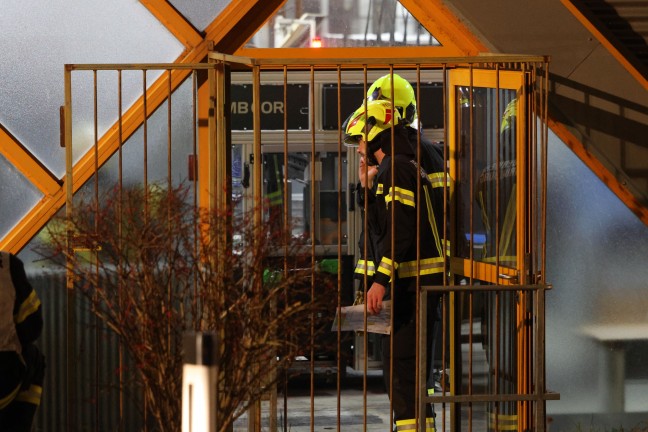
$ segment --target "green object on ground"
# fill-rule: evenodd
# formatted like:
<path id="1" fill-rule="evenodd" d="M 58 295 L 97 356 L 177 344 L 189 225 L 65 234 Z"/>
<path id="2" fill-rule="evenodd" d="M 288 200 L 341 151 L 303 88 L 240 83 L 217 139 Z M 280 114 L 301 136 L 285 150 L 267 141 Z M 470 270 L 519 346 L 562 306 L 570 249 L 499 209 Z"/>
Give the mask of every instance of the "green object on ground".
<path id="1" fill-rule="evenodd" d="M 332 274 L 337 274 L 338 272 L 338 259 L 334 259 L 331 258 L 327 259 L 323 259 L 318 263 L 319 269 L 320 271 Z"/>

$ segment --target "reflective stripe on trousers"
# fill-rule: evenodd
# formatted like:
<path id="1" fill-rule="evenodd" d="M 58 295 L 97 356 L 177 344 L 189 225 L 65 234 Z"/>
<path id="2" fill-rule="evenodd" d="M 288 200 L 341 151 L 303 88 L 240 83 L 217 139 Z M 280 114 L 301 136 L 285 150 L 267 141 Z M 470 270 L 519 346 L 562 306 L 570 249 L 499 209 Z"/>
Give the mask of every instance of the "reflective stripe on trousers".
<path id="1" fill-rule="evenodd" d="M 42 387 L 37 385 L 31 385 L 28 389 L 22 390 L 16 397 L 16 401 L 28 403 L 38 406 L 40 405 L 42 393 Z"/>
<path id="2" fill-rule="evenodd" d="M 488 431 L 518 431 L 518 416 L 515 414 L 497 414 L 490 412 L 492 413 L 488 413 Z"/>
<path id="3" fill-rule="evenodd" d="M 396 431 L 414 431 L 418 430 L 417 427 L 417 423 L 416 419 L 406 419 L 404 420 L 400 420 L 396 421 Z M 435 423 L 433 417 L 427 417 L 425 427 L 426 427 L 425 432 L 435 432 Z"/>

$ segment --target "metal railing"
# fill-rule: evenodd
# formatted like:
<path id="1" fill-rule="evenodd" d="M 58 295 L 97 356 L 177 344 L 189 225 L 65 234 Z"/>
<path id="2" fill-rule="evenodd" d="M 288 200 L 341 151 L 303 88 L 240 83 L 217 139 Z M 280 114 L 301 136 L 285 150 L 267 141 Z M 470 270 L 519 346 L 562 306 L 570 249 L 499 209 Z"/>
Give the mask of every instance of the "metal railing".
<path id="1" fill-rule="evenodd" d="M 435 329 L 437 389 L 432 395 L 427 377 L 426 326 L 418 325 L 417 428 L 425 430 L 425 405 L 436 407 L 436 430 L 482 430 L 482 423 L 493 430 L 545 430 L 545 401 L 558 397 L 545 389 L 544 338 L 545 256 L 547 58 L 539 56 L 484 56 L 464 58 L 342 59 L 251 59 L 211 53 L 207 64 L 181 65 L 68 65 L 66 69 L 66 102 L 64 112 L 69 219 L 74 217 L 80 190 L 99 210 L 103 191 L 117 185 L 118 190 L 139 183 L 146 190 L 160 183 L 170 190 L 185 182 L 190 185 L 186 203 L 196 209 L 215 209 L 235 217 L 247 208 L 255 214 L 250 223 L 264 227 L 273 213 L 279 222 L 270 226 L 304 240 L 299 249 L 308 258 L 298 266 L 309 270 L 310 300 L 320 296 L 318 282 L 332 281 L 330 320 L 360 292 L 367 292 L 343 263 L 356 260 L 362 247 L 356 244 L 364 225 L 352 204 L 352 185 L 357 181 L 358 155 L 343 145 L 343 122 L 363 101 L 374 78 L 396 72 L 409 80 L 417 95 L 416 103 L 423 134 L 434 140 L 446 163 L 442 169 L 444 202 L 442 239 L 450 244 L 442 285 L 427 286 L 417 282 L 418 304 L 424 305 L 429 293 L 440 293 L 439 324 Z M 334 328 L 336 353 L 327 352 L 329 364 L 337 369 L 334 411 L 328 426 L 347 431 L 349 418 L 343 411 L 348 392 L 345 376 L 350 370 L 358 379 L 362 411 L 354 421 L 365 430 L 388 430 L 393 419 L 390 384 L 378 403 L 368 391 L 374 365 L 382 360 L 369 347 L 380 342 L 366 331 L 351 336 Z M 498 167 L 503 142 L 515 143 L 517 163 L 514 265 L 504 259 L 501 239 L 504 211 L 494 210 L 488 226 L 480 221 L 474 185 L 488 163 Z M 247 430 L 298 430 L 288 409 L 292 382 L 288 372 L 243 414 Z M 79 326 L 74 305 L 79 302 L 74 269 L 69 270 L 67 297 L 67 430 L 76 430 L 78 413 L 88 408 L 73 390 L 79 380 L 73 362 L 78 356 L 75 335 L 93 330 Z M 322 356 L 316 350 L 321 315 L 311 315 L 310 334 L 303 356 L 308 365 L 309 408 L 295 415 L 306 418 L 312 431 L 318 417 L 317 375 Z M 232 83 L 251 86 L 251 123 L 246 130 L 231 130 Z M 512 94 L 525 118 L 518 115 L 514 138 L 503 138 L 503 111 Z M 503 173 L 496 167 L 490 191 L 496 205 L 505 201 L 501 187 Z M 269 91 L 282 108 L 273 121 L 262 108 Z M 282 196 L 274 210 L 266 198 L 272 181 Z M 295 126 L 287 116 L 296 104 L 306 123 Z M 124 102 L 125 87 L 142 89 L 133 103 Z M 268 153 L 277 154 L 276 178 L 269 178 Z M 118 343 L 119 371 L 127 363 L 124 340 Z M 291 93 L 291 84 L 306 85 L 305 100 Z M 288 276 L 291 256 L 283 255 L 278 270 Z M 326 277 L 320 271 L 325 259 L 338 262 Z M 442 111 L 442 124 L 428 127 L 430 114 Z M 416 315 L 420 323 L 433 311 L 420 307 Z M 337 192 L 334 200 L 322 201 L 324 190 Z M 143 427 L 151 424 L 151 413 L 144 407 Z M 80 144 L 83 130 L 90 131 L 90 144 Z M 383 422 L 373 426 L 376 404 Z M 93 423 L 99 430 L 102 414 L 95 412 Z M 455 80 L 453 71 L 463 71 L 466 81 Z M 490 262 L 483 251 L 490 247 L 496 252 Z M 124 406 L 121 383 L 115 391 Z M 291 231 L 299 217 L 301 232 Z M 241 160 L 230 150 L 239 145 Z M 237 235 L 232 236 L 219 239 L 226 245 Z M 322 218 L 323 210 L 330 210 L 325 222 Z M 290 204 L 298 197 L 300 206 Z M 141 210 L 147 214 L 146 199 Z"/>

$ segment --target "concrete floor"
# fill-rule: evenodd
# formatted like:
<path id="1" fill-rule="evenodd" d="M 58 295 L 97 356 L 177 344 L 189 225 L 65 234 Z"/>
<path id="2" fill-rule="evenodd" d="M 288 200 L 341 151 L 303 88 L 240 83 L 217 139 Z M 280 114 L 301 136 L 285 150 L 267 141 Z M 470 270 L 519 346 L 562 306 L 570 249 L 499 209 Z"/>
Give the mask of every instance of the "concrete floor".
<path id="1" fill-rule="evenodd" d="M 290 383 L 286 400 L 287 428 L 284 427 L 284 396 L 279 392 L 278 397 L 277 432 L 326 432 L 331 431 L 354 432 L 391 432 L 389 414 L 390 405 L 388 396 L 384 389 L 381 372 L 371 371 L 367 378 L 366 399 L 364 395 L 362 374 L 352 373 L 348 374 L 342 386 L 338 403 L 337 384 L 334 375 L 332 380 L 316 380 L 313 398 L 310 394 L 310 381 L 306 379 L 295 380 Z M 470 414 L 466 411 L 462 417 L 462 431 L 486 431 L 485 411 L 475 406 Z M 450 413 L 448 406 L 443 416 L 438 405 L 435 409 L 437 416 L 437 431 L 450 431 Z M 272 432 L 269 427 L 269 404 L 266 400 L 262 405 L 262 431 Z M 235 422 L 234 432 L 248 432 L 247 416 L 245 414 Z"/>
<path id="2" fill-rule="evenodd" d="M 391 406 L 383 383 L 382 372 L 378 369 L 370 369 L 367 375 L 366 398 L 363 391 L 364 381 L 363 372 L 348 368 L 346 376 L 343 381 L 338 403 L 337 379 L 335 374 L 319 373 L 316 377 L 313 395 L 311 398 L 309 374 L 290 381 L 286 399 L 280 392 L 277 397 L 278 401 L 277 431 L 271 431 L 269 427 L 269 404 L 265 401 L 262 406 L 262 432 L 326 432 L 330 431 L 353 432 L 391 432 L 389 411 Z M 488 369 L 482 344 L 478 341 L 473 342 L 469 354 L 469 345 L 466 340 L 462 345 L 462 357 L 464 361 L 464 383 L 468 380 L 468 369 L 475 394 L 486 392 Z M 464 432 L 476 432 L 487 431 L 486 410 L 485 404 L 462 404 L 460 431 Z M 443 407 L 438 405 L 434 407 L 436 414 L 436 431 L 450 432 L 450 405 Z M 243 415 L 235 424 L 234 432 L 248 432 L 247 416 Z M 480 334 L 480 324 L 476 322 L 473 329 L 474 334 Z M 284 426 L 284 398 L 286 402 L 287 419 Z M 468 367 L 468 358 L 472 359 L 472 367 Z M 467 326 L 462 333 L 467 334 Z"/>

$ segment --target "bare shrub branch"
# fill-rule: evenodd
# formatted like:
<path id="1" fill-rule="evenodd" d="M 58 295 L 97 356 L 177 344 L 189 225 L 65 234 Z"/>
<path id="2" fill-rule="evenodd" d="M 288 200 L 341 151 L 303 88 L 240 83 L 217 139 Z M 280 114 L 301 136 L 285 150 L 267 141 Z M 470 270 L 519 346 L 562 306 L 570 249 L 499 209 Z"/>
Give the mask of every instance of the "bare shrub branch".
<path id="1" fill-rule="evenodd" d="M 41 252 L 63 265 L 68 261 L 75 280 L 75 289 L 87 299 L 95 315 L 117 335 L 136 368 L 136 383 L 142 390 L 147 412 L 155 421 L 160 431 L 180 431 L 182 375 L 182 337 L 188 331 L 214 331 L 221 341 L 218 359 L 218 396 L 219 430 L 224 431 L 254 402 L 259 400 L 291 364 L 297 355 L 309 352 L 323 329 L 314 324 L 314 317 L 330 309 L 329 305 L 312 295 L 314 291 L 333 290 L 332 280 L 312 266 L 310 250 L 302 239 L 286 238 L 291 229 L 270 230 L 274 220 L 261 225 L 253 223 L 253 210 L 236 219 L 229 214 L 194 209 L 188 202 L 188 188 L 181 187 L 171 190 L 152 185 L 146 192 L 143 188 L 112 189 L 102 194 L 99 200 L 80 200 L 75 204 L 69 224 L 69 231 L 52 229 L 50 250 Z M 96 251 L 79 252 L 79 245 Z M 68 247 L 68 235 L 75 248 Z"/>

